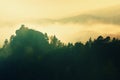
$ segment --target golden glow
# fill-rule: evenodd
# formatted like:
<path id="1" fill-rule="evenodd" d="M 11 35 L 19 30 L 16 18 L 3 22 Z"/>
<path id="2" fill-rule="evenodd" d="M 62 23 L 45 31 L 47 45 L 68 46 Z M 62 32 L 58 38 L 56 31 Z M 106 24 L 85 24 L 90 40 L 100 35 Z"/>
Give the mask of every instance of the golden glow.
<path id="1" fill-rule="evenodd" d="M 35 25 L 28 23 L 30 24 L 26 24 L 26 27 L 29 26 L 29 28 L 35 29 L 40 31 L 44 33 L 47 32 L 49 36 L 50 35 L 56 35 L 58 38 L 59 39 L 63 42 L 67 43 L 68 42 L 74 42 L 79 41 L 86 42 L 86 39 L 87 41 L 90 37 L 94 38 L 96 38 L 100 35 L 104 35 L 103 36 L 109 35 L 113 37 L 112 35 L 117 36 L 118 33 L 119 35 L 120 31 L 120 26 L 108 24 L 101 24 L 89 25 L 73 24 L 58 24 L 44 25 L 40 25 L 42 26 L 38 25 L 34 24 Z M 17 26 L 13 28 L 15 29 L 11 28 L 11 29 L 8 27 L 5 28 L 0 31 L 0 32 L 5 34 L 0 35 L 1 36 L 2 36 L 2 40 L 4 41 L 4 38 L 8 38 L 9 40 L 9 38 L 18 27 L 16 27 L 21 25 L 15 25 Z M 2 35 L 7 35 L 5 36 Z M 8 32 L 9 30 L 9 34 Z"/>
<path id="2" fill-rule="evenodd" d="M 2 18 L 6 19 L 6 17 L 9 19 L 19 19 L 23 20 L 24 17 L 24 19 L 29 18 L 54 18 L 61 17 L 65 16 L 64 17 L 69 15 L 69 16 L 73 14 L 78 14 L 75 12 L 79 12 L 84 13 L 82 12 L 87 11 L 92 9 L 103 8 L 109 6 L 115 5 L 120 3 L 120 0 L 0 0 L 0 13 L 3 15 L 0 15 Z"/>
<path id="3" fill-rule="evenodd" d="M 58 38 L 64 42 L 74 42 L 79 40 L 84 41 L 88 39 L 90 37 L 95 37 L 101 34 L 115 34 L 115 35 L 119 33 L 120 31 L 119 25 L 110 24 L 98 23 L 93 23 L 92 25 L 80 24 L 69 23 L 67 24 L 59 24 L 61 23 L 55 24 L 50 24 L 42 25 L 36 20 L 49 18 L 51 19 L 55 19 L 62 18 L 79 14 L 89 12 L 93 10 L 99 10 L 99 9 L 120 4 L 120 0 L 0 0 L 0 41 L 2 41 L 3 42 L 5 38 L 9 38 L 10 36 L 10 35 L 14 34 L 15 30 L 19 28 L 21 26 L 17 26 L 21 24 L 27 24 L 25 25 L 29 27 L 38 30 L 42 32 L 46 32 L 51 35 L 53 35 L 55 34 Z M 35 19 L 36 21 L 36 22 L 34 21 Z"/>
<path id="4" fill-rule="evenodd" d="M 120 33 L 120 26 L 109 24 L 99 24 L 99 23 L 94 25 L 90 25 L 74 24 L 54 24 L 41 27 L 39 25 L 37 26 L 36 24 L 36 27 L 34 27 L 30 25 L 27 26 L 31 26 L 29 27 L 36 29 L 43 32 L 46 32 L 50 35 L 55 35 L 59 38 L 57 39 L 63 40 L 61 41 L 66 43 L 69 42 L 74 42 L 79 41 L 86 42 L 90 37 L 95 38 L 96 38 L 100 35 L 106 36 L 107 35 L 111 36 L 112 33 L 115 37 L 116 35 Z"/>

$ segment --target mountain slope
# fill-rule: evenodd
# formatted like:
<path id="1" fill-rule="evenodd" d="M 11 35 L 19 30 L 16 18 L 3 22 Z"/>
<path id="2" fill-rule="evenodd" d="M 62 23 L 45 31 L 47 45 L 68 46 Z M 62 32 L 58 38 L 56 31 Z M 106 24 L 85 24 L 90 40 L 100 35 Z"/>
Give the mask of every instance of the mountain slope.
<path id="1" fill-rule="evenodd" d="M 98 22 L 111 24 L 115 24 L 120 25 L 120 6 L 115 6 L 111 7 L 103 9 L 93 11 L 83 14 L 82 14 L 75 16 L 65 18 L 58 20 L 58 22 L 65 23 L 70 23 L 68 22 L 77 23 L 87 23 Z"/>

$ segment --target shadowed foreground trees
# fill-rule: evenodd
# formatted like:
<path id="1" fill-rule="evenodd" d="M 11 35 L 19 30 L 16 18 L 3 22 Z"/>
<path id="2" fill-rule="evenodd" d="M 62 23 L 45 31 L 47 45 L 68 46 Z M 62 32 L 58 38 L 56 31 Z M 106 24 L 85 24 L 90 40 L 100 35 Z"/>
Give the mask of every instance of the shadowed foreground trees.
<path id="1" fill-rule="evenodd" d="M 0 50 L 0 80 L 120 80 L 120 40 L 115 38 L 111 39 L 109 38 L 111 37 L 102 38 L 104 37 L 100 36 L 96 39 L 92 41 L 91 38 L 84 44 L 80 42 L 76 42 L 75 44 L 69 43 L 66 45 L 64 44 L 54 36 L 48 37 L 46 33 L 44 34 L 40 32 L 30 29 L 27 28 L 23 26 L 18 30 L 16 31 L 16 35 L 12 35 L 9 42 L 6 38 L 5 42 L 3 46 Z"/>

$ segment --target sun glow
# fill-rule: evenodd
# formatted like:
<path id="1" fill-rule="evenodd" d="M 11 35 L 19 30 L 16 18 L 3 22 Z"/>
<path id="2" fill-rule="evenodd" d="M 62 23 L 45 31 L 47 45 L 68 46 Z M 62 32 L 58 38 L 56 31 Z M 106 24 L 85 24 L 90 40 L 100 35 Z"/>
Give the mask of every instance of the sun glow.
<path id="1" fill-rule="evenodd" d="M 104 9 L 104 8 L 115 5 L 119 5 L 120 4 L 120 0 L 0 0 L 0 39 L 2 43 L 3 43 L 6 38 L 9 39 L 9 37 L 13 34 L 14 34 L 15 30 L 19 28 L 21 24 L 25 24 L 27 28 L 28 27 L 39 31 L 46 33 L 45 32 L 49 34 L 50 35 L 55 35 L 62 41 L 66 43 L 67 42 L 83 41 L 84 42 L 90 37 L 96 38 L 98 35 L 113 35 L 115 36 L 119 34 L 120 30 L 119 25 L 106 23 L 100 23 L 92 22 L 94 23 L 87 25 L 89 24 L 84 23 L 84 24 L 73 23 L 69 23 L 61 24 L 60 22 L 54 23 L 48 21 L 44 22 L 45 24 L 40 23 L 41 20 L 48 19 L 54 20 L 63 18 L 76 15 L 79 14 L 83 14 L 88 12 L 88 13 L 94 10 Z"/>

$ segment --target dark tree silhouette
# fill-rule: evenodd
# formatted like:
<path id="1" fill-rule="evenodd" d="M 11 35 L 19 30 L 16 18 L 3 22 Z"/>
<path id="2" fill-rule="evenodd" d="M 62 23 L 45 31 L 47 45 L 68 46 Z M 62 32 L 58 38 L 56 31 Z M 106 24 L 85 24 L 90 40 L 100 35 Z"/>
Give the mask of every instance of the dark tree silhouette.
<path id="1" fill-rule="evenodd" d="M 5 48 L 8 44 L 8 40 L 6 39 L 4 42 L 3 48 Z"/>
<path id="2" fill-rule="evenodd" d="M 34 29 L 29 29 L 23 25 L 22 25 L 20 29 L 16 30 L 16 35 L 12 35 L 9 41 L 6 39 L 3 46 L 0 50 L 0 80 L 120 80 L 120 40 L 115 38 L 111 39 L 109 36 L 105 38 L 101 36 L 100 35 L 97 39 L 93 40 L 91 38 L 84 44 L 80 42 L 76 42 L 75 44 L 71 43 L 66 44 L 66 45 L 59 40 L 56 36 L 48 36 L 47 33 L 44 34 L 38 31 L 32 30 Z"/>

